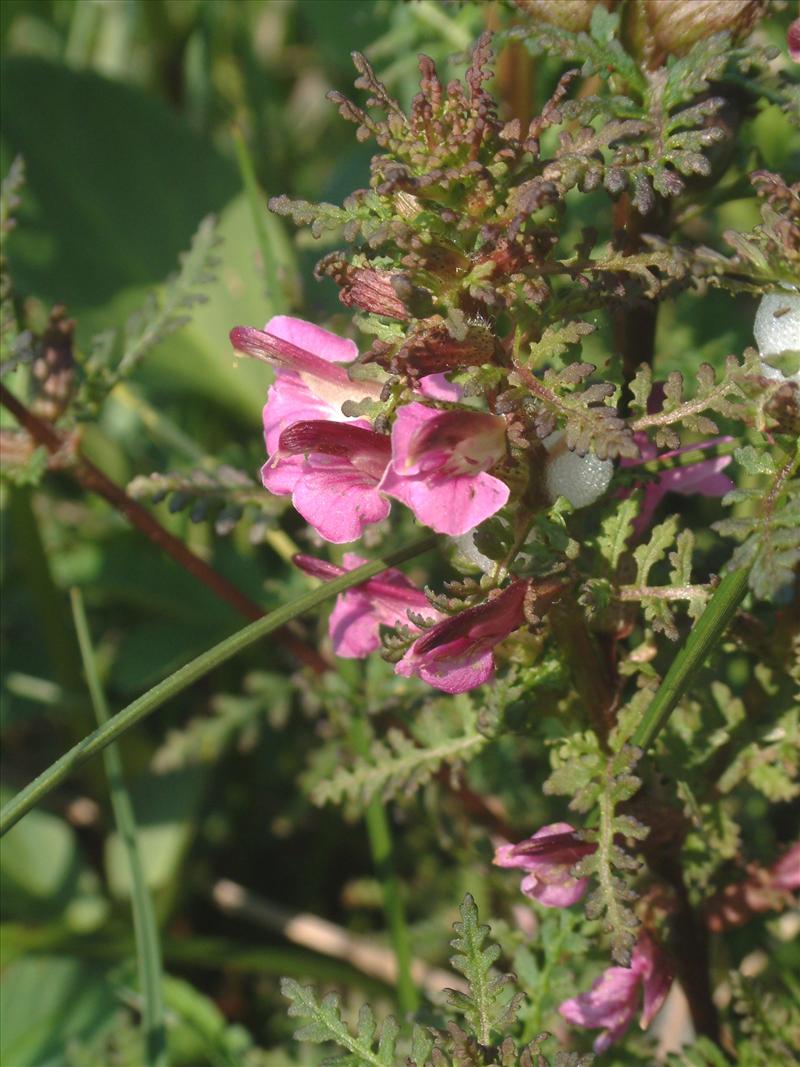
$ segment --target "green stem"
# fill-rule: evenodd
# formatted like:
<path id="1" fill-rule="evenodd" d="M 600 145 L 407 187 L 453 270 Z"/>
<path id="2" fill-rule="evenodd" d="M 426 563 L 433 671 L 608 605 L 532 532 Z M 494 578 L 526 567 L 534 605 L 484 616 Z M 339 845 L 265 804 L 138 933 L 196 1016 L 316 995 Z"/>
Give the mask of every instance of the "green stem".
<path id="1" fill-rule="evenodd" d="M 415 1012 L 419 1004 L 419 996 L 411 974 L 411 948 L 400 881 L 397 876 L 394 864 L 394 853 L 390 823 L 380 797 L 374 797 L 367 806 L 365 816 L 371 852 L 376 873 L 382 885 L 383 907 L 389 930 L 396 961 L 397 971 L 396 985 L 399 1006 L 403 1013 Z M 356 752 L 362 756 L 369 756 L 369 738 L 365 720 L 357 714 L 352 721 L 351 738 Z"/>
<path id="2" fill-rule="evenodd" d="M 245 627 L 205 652 L 149 690 L 64 754 L 6 804 L 0 812 L 0 837 L 47 794 L 74 771 L 129 729 L 200 678 L 274 630 L 339 593 L 363 582 L 388 568 L 420 555 L 434 547 L 437 541 L 436 536 L 426 536 L 401 549 L 383 556 L 324 584 Z"/>
<path id="3" fill-rule="evenodd" d="M 112 809 L 119 834 L 127 855 L 131 881 L 131 897 L 140 986 L 143 997 L 142 1025 L 145 1041 L 147 1067 L 167 1067 L 161 954 L 158 928 L 138 846 L 136 821 L 129 793 L 125 784 L 121 758 L 117 744 L 109 744 L 103 755 L 110 788 Z M 100 680 L 82 597 L 79 589 L 73 588 L 71 592 L 72 611 L 85 675 L 96 719 L 101 727 L 109 721 L 109 712 Z"/>
<path id="4" fill-rule="evenodd" d="M 32 598 L 37 621 L 40 625 L 47 655 L 64 696 L 81 688 L 82 681 L 77 665 L 77 651 L 64 592 L 55 583 L 42 539 L 38 520 L 33 507 L 33 492 L 30 487 L 12 487 L 9 499 L 9 508 L 12 531 L 18 548 L 19 562 Z"/>
<path id="5" fill-rule="evenodd" d="M 707 657 L 720 640 L 747 591 L 749 568 L 743 568 L 732 572 L 724 577 L 715 591 L 698 623 L 692 630 L 684 646 L 673 661 L 656 694 L 631 740 L 632 745 L 645 750 L 650 746 L 702 666 Z"/>

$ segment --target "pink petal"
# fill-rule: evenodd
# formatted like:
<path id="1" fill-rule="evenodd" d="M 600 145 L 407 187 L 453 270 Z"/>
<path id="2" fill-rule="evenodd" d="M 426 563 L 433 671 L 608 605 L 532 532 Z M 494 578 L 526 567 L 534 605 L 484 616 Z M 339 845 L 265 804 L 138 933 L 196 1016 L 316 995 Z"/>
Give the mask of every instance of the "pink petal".
<path id="1" fill-rule="evenodd" d="M 353 362 L 358 356 L 358 350 L 354 341 L 342 338 L 312 323 L 289 316 L 279 315 L 271 318 L 264 327 L 264 331 L 289 343 L 314 354 L 329 362 Z"/>
<path id="2" fill-rule="evenodd" d="M 269 458 L 260 470 L 262 483 L 266 489 L 274 495 L 291 495 L 303 473 L 304 463 L 303 456 L 274 456 Z"/>
<path id="3" fill-rule="evenodd" d="M 533 873 L 523 878 L 520 887 L 522 892 L 547 907 L 565 908 L 577 903 L 585 894 L 589 883 L 589 879 L 576 879 L 568 876 L 556 881 L 543 880 Z"/>
<path id="4" fill-rule="evenodd" d="M 428 684 L 450 694 L 465 692 L 489 681 L 493 677 L 494 665 L 491 649 L 478 648 L 462 637 L 424 656 L 416 656 L 412 647 L 395 667 L 395 673 L 408 677 L 416 675 Z"/>
<path id="5" fill-rule="evenodd" d="M 392 460 L 398 471 L 404 471 L 406 467 L 406 459 L 412 451 L 414 435 L 428 423 L 439 418 L 441 413 L 435 409 L 419 403 L 405 405 L 398 410 L 396 420 L 392 428 Z"/>
<path id="6" fill-rule="evenodd" d="M 450 382 L 444 373 L 437 373 L 422 377 L 419 381 L 419 387 L 421 394 L 431 399 L 447 402 L 459 402 L 463 396 L 463 389 L 460 385 Z"/>
<path id="7" fill-rule="evenodd" d="M 389 461 L 390 445 L 387 437 L 373 431 L 365 420 L 353 420 L 346 423 L 340 423 L 324 420 L 312 420 L 295 423 L 283 431 L 279 440 L 279 454 L 304 454 L 310 457 L 321 455 L 341 457 L 352 467 L 371 477 L 376 485 L 383 475 Z"/>
<path id="8" fill-rule="evenodd" d="M 727 476 L 720 472 L 731 463 L 732 456 L 722 456 L 665 471 L 658 480 L 663 494 L 670 491 L 685 495 L 696 494 L 712 497 L 722 497 L 734 488 L 734 482 Z"/>
<path id="9" fill-rule="evenodd" d="M 239 326 L 230 331 L 230 341 L 235 350 L 297 374 L 309 388 L 313 394 L 339 409 L 346 400 L 378 399 L 382 388 L 377 382 L 365 381 L 352 381 L 344 368 L 318 355 L 277 336 L 251 327 Z"/>
<path id="10" fill-rule="evenodd" d="M 564 1002 L 559 1007 L 559 1012 L 569 1023 L 588 1028 L 604 1028 L 605 1032 L 599 1036 L 594 1045 L 595 1051 L 601 1053 L 628 1030 L 636 1011 L 639 976 L 630 968 L 610 967 L 593 984 L 590 990 Z"/>
<path id="11" fill-rule="evenodd" d="M 345 422 L 345 417 L 337 407 L 316 396 L 300 378 L 293 372 L 278 368 L 276 372 L 275 380 L 268 390 L 267 399 L 262 416 L 267 452 L 271 454 L 277 450 L 281 432 L 293 424 L 302 421 L 326 419 Z"/>
<path id="12" fill-rule="evenodd" d="M 673 971 L 666 955 L 645 930 L 640 936 L 632 954 L 631 969 L 638 974 L 643 984 L 644 1002 L 640 1023 L 642 1029 L 646 1030 L 662 1006 L 671 986 L 673 978 Z"/>
<path id="13" fill-rule="evenodd" d="M 334 653 L 343 658 L 363 658 L 380 648 L 379 618 L 373 613 L 370 599 L 358 590 L 350 590 L 338 596 L 329 620 L 329 632 L 333 643 Z"/>
<path id="14" fill-rule="evenodd" d="M 472 476 L 430 476 L 420 478 L 398 477 L 390 467 L 384 476 L 381 487 L 384 492 L 406 504 L 412 511 L 418 520 L 436 532 L 457 536 L 465 533 L 501 509 L 509 499 L 510 491 L 504 482 L 485 472 Z"/>
<path id="15" fill-rule="evenodd" d="M 800 19 L 795 19 L 789 26 L 787 34 L 787 42 L 790 58 L 795 62 L 800 62 Z"/>
<path id="16" fill-rule="evenodd" d="M 359 539 L 367 525 L 381 521 L 389 515 L 390 503 L 376 490 L 374 477 L 353 468 L 347 461 L 335 456 L 316 456 L 307 461 L 293 494 L 293 502 L 296 509 L 323 538 L 334 543 L 345 543 Z"/>
<path id="17" fill-rule="evenodd" d="M 777 862 L 772 866 L 773 883 L 776 887 L 790 891 L 800 889 L 800 841 L 789 848 Z"/>

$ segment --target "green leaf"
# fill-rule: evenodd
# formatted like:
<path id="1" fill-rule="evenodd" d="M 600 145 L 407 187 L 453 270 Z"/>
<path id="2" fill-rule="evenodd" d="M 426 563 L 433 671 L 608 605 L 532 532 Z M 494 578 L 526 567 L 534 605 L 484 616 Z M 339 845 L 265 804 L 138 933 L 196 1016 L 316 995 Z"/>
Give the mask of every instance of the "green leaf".
<path id="1" fill-rule="evenodd" d="M 411 737 L 395 727 L 389 729 L 384 740 L 373 741 L 368 757 L 356 759 L 352 767 L 339 767 L 315 787 L 312 796 L 315 803 L 341 803 L 344 798 L 364 806 L 377 794 L 384 802 L 399 794 L 411 795 L 424 784 L 444 765 L 457 766 L 475 757 L 487 743 L 487 737 L 477 729 L 477 715 L 469 699 L 456 697 L 449 701 L 438 701 L 428 706 L 413 724 Z"/>
<path id="2" fill-rule="evenodd" d="M 493 1032 L 502 1033 L 504 1028 L 514 1019 L 521 999 L 521 993 L 508 998 L 508 988 L 513 980 L 511 975 L 493 973 L 492 968 L 500 954 L 500 947 L 492 942 L 485 945 L 491 927 L 479 923 L 478 909 L 472 896 L 468 893 L 460 906 L 461 921 L 453 924 L 457 935 L 450 943 L 457 953 L 451 959 L 451 965 L 466 977 L 469 987 L 469 994 L 450 990 L 450 1003 L 462 1014 L 480 1044 L 485 1046 L 490 1044 Z"/>
<path id="3" fill-rule="evenodd" d="M 622 555 L 627 551 L 629 539 L 633 532 L 633 523 L 639 511 L 639 500 L 636 496 L 632 495 L 624 499 L 618 506 L 615 512 L 603 520 L 601 526 L 601 531 L 597 539 L 597 546 L 603 558 L 608 562 L 611 572 L 615 574 Z"/>
<path id="4" fill-rule="evenodd" d="M 3 1022 L 0 1032 L 0 1061 L 9 1067 L 66 1067 L 65 1051 L 73 1039 L 87 1039 L 109 1025 L 117 1000 L 117 994 L 103 967 L 57 956 L 42 956 L 17 960 L 4 970 L 0 994 L 0 1012 Z"/>
<path id="5" fill-rule="evenodd" d="M 196 829 L 196 821 L 207 776 L 205 767 L 197 766 L 162 774 L 149 773 L 131 782 L 129 790 L 133 804 L 138 828 L 137 838 L 148 889 L 163 889 L 172 883 Z M 115 831 L 106 838 L 105 863 L 110 890 L 116 897 L 129 897 L 131 890 L 129 865 L 124 845 Z"/>
<path id="6" fill-rule="evenodd" d="M 398 1025 L 392 1016 L 387 1017 L 378 1037 L 378 1045 L 375 1049 L 375 1041 L 378 1030 L 372 1011 L 367 1004 L 360 1008 L 356 1035 L 352 1033 L 342 1018 L 340 997 L 335 993 L 330 993 L 319 1001 L 312 987 L 303 987 L 293 979 L 285 978 L 281 980 L 281 992 L 291 1002 L 287 1014 L 305 1022 L 294 1034 L 296 1040 L 317 1043 L 332 1042 L 348 1052 L 352 1058 L 349 1062 L 374 1067 L 390 1067 L 394 1061 Z"/>
<path id="7" fill-rule="evenodd" d="M 158 284 L 174 269 L 179 253 L 186 248 L 201 218 L 227 204 L 240 190 L 236 168 L 187 127 L 167 107 L 139 89 L 86 72 L 80 72 L 33 57 L 12 56 L 3 63 L 3 88 L 1 110 L 4 154 L 22 154 L 26 162 L 29 196 L 25 198 L 9 254 L 18 291 L 54 303 L 63 300 L 78 317 L 91 308 L 100 308 L 124 288 Z"/>

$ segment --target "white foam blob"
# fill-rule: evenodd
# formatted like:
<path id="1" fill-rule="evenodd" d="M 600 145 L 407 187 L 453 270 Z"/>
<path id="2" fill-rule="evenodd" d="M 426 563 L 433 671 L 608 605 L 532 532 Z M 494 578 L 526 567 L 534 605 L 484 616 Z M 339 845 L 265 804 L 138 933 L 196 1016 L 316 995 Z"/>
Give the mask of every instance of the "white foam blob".
<path id="1" fill-rule="evenodd" d="M 584 507 L 593 503 L 606 492 L 613 474 L 613 464 L 611 460 L 603 460 L 591 453 L 582 456 L 567 449 L 563 440 L 564 432 L 558 431 L 545 438 L 543 443 L 550 454 L 546 463 L 545 482 L 548 495 L 553 503 L 560 496 L 564 497 L 576 508 Z"/>
<path id="2" fill-rule="evenodd" d="M 476 527 L 459 536 L 451 538 L 457 547 L 459 554 L 472 564 L 480 569 L 483 573 L 488 574 L 492 573 L 498 564 L 477 549 L 474 538 Z"/>
<path id="3" fill-rule="evenodd" d="M 769 357 L 778 356 L 786 352 L 800 351 L 800 293 L 789 289 L 765 294 L 760 302 L 754 322 L 754 335 L 761 359 L 761 370 L 764 377 L 777 380 L 800 381 L 800 372 L 789 376 L 784 375 L 778 368 L 770 366 L 765 360 Z"/>

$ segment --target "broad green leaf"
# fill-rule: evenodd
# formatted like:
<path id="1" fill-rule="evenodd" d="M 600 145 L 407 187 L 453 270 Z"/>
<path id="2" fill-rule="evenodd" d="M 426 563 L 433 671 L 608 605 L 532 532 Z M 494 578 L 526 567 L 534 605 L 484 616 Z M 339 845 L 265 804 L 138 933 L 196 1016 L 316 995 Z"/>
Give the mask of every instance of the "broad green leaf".
<path id="1" fill-rule="evenodd" d="M 68 1067 L 66 1053 L 69 1042 L 74 1039 L 90 1039 L 108 1025 L 119 1002 L 103 968 L 99 966 L 61 957 L 48 956 L 17 960 L 4 971 L 0 995 L 0 1012 L 3 1022 L 0 1032 L 0 1062 L 9 1067 Z"/>
<path id="2" fill-rule="evenodd" d="M 130 792 L 137 820 L 139 846 L 148 887 L 155 890 L 166 888 L 174 879 L 196 828 L 196 820 L 206 778 L 206 769 L 200 765 L 164 774 L 149 773 L 130 783 Z M 105 859 L 109 886 L 114 896 L 125 897 L 130 895 L 129 865 L 127 855 L 118 834 L 113 832 L 106 840 Z"/>

